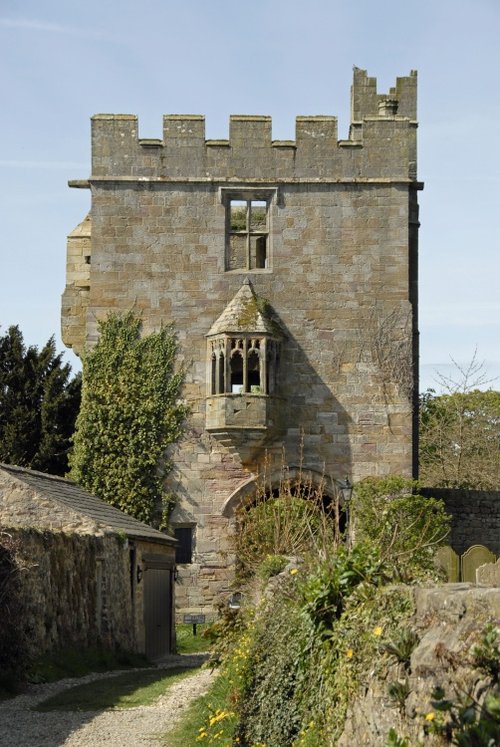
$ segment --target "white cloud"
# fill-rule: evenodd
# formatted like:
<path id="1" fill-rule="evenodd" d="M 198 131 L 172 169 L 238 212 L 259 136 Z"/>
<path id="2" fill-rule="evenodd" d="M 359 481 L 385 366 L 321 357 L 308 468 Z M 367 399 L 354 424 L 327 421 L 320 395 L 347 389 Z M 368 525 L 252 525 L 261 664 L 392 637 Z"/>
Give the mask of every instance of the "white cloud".
<path id="1" fill-rule="evenodd" d="M 0 27 L 24 30 L 28 30 L 52 33 L 87 38 L 112 40 L 112 37 L 102 31 L 90 28 L 79 28 L 41 20 L 37 19 L 23 18 L 10 18 L 0 17 Z"/>

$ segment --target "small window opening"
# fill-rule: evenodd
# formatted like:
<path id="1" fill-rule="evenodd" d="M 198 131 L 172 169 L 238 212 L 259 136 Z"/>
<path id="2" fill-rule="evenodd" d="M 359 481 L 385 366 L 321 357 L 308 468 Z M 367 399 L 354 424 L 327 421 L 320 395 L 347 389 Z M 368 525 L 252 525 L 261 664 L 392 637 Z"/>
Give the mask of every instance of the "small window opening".
<path id="1" fill-rule="evenodd" d="M 212 354 L 211 361 L 211 393 L 212 395 L 216 394 L 217 390 L 216 389 L 216 363 L 217 363 L 215 354 Z"/>
<path id="2" fill-rule="evenodd" d="M 174 536 L 177 541 L 175 562 L 178 564 L 192 564 L 193 527 L 178 527 L 174 529 Z"/>
<path id="3" fill-rule="evenodd" d="M 231 388 L 231 393 L 241 393 L 243 390 L 243 359 L 240 352 L 236 351 L 232 356 L 230 362 Z"/>
<path id="4" fill-rule="evenodd" d="M 260 357 L 256 350 L 252 350 L 249 354 L 248 359 L 248 391 L 252 393 L 259 393 L 261 390 L 260 365 Z"/>
<path id="5" fill-rule="evenodd" d="M 267 249 L 269 230 L 269 203 L 265 200 L 252 200 L 230 199 L 228 205 L 228 227 L 226 265 L 227 270 L 240 269 L 262 269 L 267 267 Z"/>
<path id="6" fill-rule="evenodd" d="M 230 200 L 230 228 L 231 232 L 245 232 L 247 229 L 247 212 L 249 203 L 247 201 L 237 200 Z"/>
<path id="7" fill-rule="evenodd" d="M 262 201 L 252 200 L 250 203 L 250 213 L 249 217 L 250 229 L 252 231 L 265 231 L 267 228 L 267 201 Z"/>
<path id="8" fill-rule="evenodd" d="M 89 255 L 84 255 L 84 259 L 85 263 L 86 264 L 90 265 L 91 263 L 91 256 Z"/>
<path id="9" fill-rule="evenodd" d="M 221 352 L 219 356 L 219 361 L 218 384 L 218 393 L 223 394 L 225 391 L 225 358 L 224 353 Z"/>

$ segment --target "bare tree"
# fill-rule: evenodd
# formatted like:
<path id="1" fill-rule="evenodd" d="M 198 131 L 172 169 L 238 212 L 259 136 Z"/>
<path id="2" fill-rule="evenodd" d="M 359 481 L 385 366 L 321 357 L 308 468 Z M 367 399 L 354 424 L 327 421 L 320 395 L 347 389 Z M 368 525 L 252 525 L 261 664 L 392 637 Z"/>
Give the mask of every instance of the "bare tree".
<path id="1" fill-rule="evenodd" d="M 437 374 L 437 381 L 443 393 L 438 395 L 431 388 L 421 396 L 420 411 L 420 477 L 425 484 L 436 487 L 461 487 L 481 489 L 500 489 L 500 392 L 490 389 L 484 390 L 485 385 L 492 383 L 486 377 L 483 363 L 478 361 L 476 350 L 469 364 L 462 366 L 453 359 L 454 373 L 448 376 Z"/>

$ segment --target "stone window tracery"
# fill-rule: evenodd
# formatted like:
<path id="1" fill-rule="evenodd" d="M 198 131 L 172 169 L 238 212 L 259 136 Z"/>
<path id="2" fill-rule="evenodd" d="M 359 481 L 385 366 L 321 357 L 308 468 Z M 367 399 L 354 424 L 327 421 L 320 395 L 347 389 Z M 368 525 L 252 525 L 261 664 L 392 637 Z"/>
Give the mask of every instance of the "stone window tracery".
<path id="1" fill-rule="evenodd" d="M 279 342 L 268 337 L 224 335 L 216 339 L 210 340 L 209 361 L 209 395 L 252 394 L 273 394 L 277 388 Z"/>

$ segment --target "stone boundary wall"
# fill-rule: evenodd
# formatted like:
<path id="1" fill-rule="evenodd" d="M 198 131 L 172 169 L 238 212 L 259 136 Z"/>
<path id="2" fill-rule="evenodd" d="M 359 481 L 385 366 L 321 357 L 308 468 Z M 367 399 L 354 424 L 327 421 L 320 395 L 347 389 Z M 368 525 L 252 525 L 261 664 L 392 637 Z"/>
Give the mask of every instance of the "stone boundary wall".
<path id="1" fill-rule="evenodd" d="M 500 491 L 487 491 L 445 488 L 424 488 L 419 492 L 428 497 L 432 497 L 443 500 L 447 511 L 452 517 L 450 545 L 457 554 L 462 555 L 470 546 L 478 544 L 483 545 L 496 555 L 500 557 Z"/>
<path id="2" fill-rule="evenodd" d="M 372 747 L 386 747 L 389 730 L 393 727 L 400 736 L 405 735 L 411 745 L 423 744 L 434 747 L 443 744 L 442 737 L 424 734 L 425 714 L 435 711 L 431 706 L 432 692 L 436 686 L 442 687 L 455 699 L 457 692 L 466 692 L 479 701 L 495 689 L 492 680 L 471 662 L 471 650 L 478 641 L 488 624 L 496 624 L 500 613 L 500 588 L 478 588 L 471 584 L 445 584 L 428 588 L 416 587 L 409 590 L 413 597 L 415 612 L 410 624 L 419 639 L 406 666 L 392 657 L 385 657 L 379 674 L 366 671 L 362 686 L 350 698 L 344 732 L 338 742 L 338 747 L 350 747 L 354 745 L 368 745 Z M 388 695 L 388 686 L 395 682 L 406 682 L 409 691 L 402 706 Z"/>
<path id="3" fill-rule="evenodd" d="M 120 539 L 113 536 L 99 537 L 29 529 L 2 529 L 21 542 L 20 553 L 30 568 L 19 575 L 23 615 L 19 623 L 27 636 L 31 655 L 35 657 L 48 651 L 67 648 L 82 648 L 98 645 L 111 649 L 121 648 L 129 651 L 135 649 L 134 633 L 128 564 L 128 553 Z"/>

